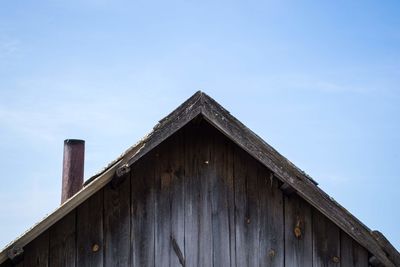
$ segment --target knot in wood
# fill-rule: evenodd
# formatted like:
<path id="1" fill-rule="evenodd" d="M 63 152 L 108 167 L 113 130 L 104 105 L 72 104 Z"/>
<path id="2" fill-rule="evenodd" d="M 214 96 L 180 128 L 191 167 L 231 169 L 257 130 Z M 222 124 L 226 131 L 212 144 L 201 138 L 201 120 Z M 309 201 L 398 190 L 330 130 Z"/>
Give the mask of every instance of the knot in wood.
<path id="1" fill-rule="evenodd" d="M 249 224 L 250 224 L 251 221 L 250 218 L 246 218 L 246 223 Z"/>
<path id="2" fill-rule="evenodd" d="M 297 239 L 300 239 L 302 236 L 303 221 L 300 216 L 297 216 L 296 224 L 294 230 L 294 234 Z"/>
<path id="3" fill-rule="evenodd" d="M 268 253 L 269 257 L 271 258 L 275 257 L 276 253 L 274 249 L 270 249 Z"/>
<path id="4" fill-rule="evenodd" d="M 340 258 L 338 256 L 334 256 L 333 255 L 332 260 L 334 263 L 339 263 L 340 262 Z"/>
<path id="5" fill-rule="evenodd" d="M 294 229 L 294 234 L 297 239 L 300 239 L 302 236 L 302 232 L 300 227 L 298 226 L 297 225 Z"/>
<path id="6" fill-rule="evenodd" d="M 92 245 L 92 251 L 94 252 L 98 252 L 100 248 L 100 246 L 99 245 L 95 243 L 95 244 Z"/>

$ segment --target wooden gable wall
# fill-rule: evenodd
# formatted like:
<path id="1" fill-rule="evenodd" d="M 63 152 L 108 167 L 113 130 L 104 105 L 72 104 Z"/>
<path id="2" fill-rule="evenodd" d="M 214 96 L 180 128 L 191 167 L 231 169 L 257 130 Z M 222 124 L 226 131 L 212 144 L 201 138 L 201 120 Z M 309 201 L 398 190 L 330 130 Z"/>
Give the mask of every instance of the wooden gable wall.
<path id="1" fill-rule="evenodd" d="M 288 267 L 303 266 L 368 267 L 368 255 L 367 251 L 320 213 L 295 194 L 286 197 L 279 188 L 280 184 L 267 168 L 263 166 L 207 123 L 199 118 L 193 121 L 133 165 L 130 174 L 119 184 L 110 184 L 103 188 L 24 248 L 24 259 L 15 266 L 50 266 L 70 267 L 79 266 L 255 266 Z M 14 266 L 9 262 L 0 266 Z"/>

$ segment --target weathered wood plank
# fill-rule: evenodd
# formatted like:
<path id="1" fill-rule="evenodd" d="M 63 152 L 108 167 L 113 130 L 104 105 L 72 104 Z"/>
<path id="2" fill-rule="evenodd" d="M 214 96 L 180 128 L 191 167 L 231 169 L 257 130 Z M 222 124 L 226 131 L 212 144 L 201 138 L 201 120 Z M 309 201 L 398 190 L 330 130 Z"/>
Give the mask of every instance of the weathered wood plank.
<path id="1" fill-rule="evenodd" d="M 285 204 L 285 266 L 290 267 L 295 266 L 304 267 L 311 266 L 313 258 L 312 253 L 312 207 L 296 194 L 293 194 L 289 196 L 285 196 L 284 200 Z"/>
<path id="2" fill-rule="evenodd" d="M 236 217 L 235 213 L 236 209 L 235 204 L 235 189 L 234 166 L 234 144 L 229 140 L 225 140 L 226 151 L 226 155 L 224 167 L 226 171 L 226 182 L 228 186 L 227 197 L 228 204 L 229 232 L 230 259 L 230 266 L 233 267 L 237 266 L 236 261 Z"/>
<path id="3" fill-rule="evenodd" d="M 76 210 L 75 209 L 58 222 L 50 228 L 50 233 L 49 266 L 66 267 L 72 267 L 76 266 Z"/>
<path id="4" fill-rule="evenodd" d="M 235 147 L 234 154 L 234 168 L 235 190 L 236 224 L 236 262 L 237 266 L 260 266 L 260 252 L 259 244 L 260 246 L 259 232 L 261 227 L 260 222 L 259 205 L 258 181 L 257 176 L 257 166 L 256 162 L 252 161 L 249 155 L 245 153 L 242 149 Z"/>
<path id="5" fill-rule="evenodd" d="M 223 136 L 215 129 L 211 128 L 210 124 L 205 126 L 210 128 L 213 137 L 209 163 L 210 167 L 211 192 L 212 218 L 213 257 L 213 266 L 235 266 L 235 261 L 231 261 L 235 259 L 234 220 L 234 197 L 233 174 L 233 152 L 230 141 Z"/>
<path id="6" fill-rule="evenodd" d="M 25 252 L 24 253 L 24 260 L 25 266 L 40 267 L 45 267 L 49 266 L 49 231 L 46 231 L 35 239 L 24 248 Z"/>
<path id="7" fill-rule="evenodd" d="M 258 167 L 257 168 L 257 189 L 259 196 L 259 205 L 258 210 L 260 219 L 259 242 L 260 242 L 259 249 L 259 255 L 261 266 L 280 267 L 284 266 L 284 218 L 283 195 L 282 191 L 279 188 L 278 180 L 263 166 L 257 162 Z"/>
<path id="8" fill-rule="evenodd" d="M 208 176 L 209 168 L 209 155 L 210 143 L 207 141 L 209 137 L 202 127 L 201 122 L 197 121 L 188 130 L 185 134 L 185 190 L 185 253 L 187 266 L 212 266 L 212 230 L 210 189 Z"/>
<path id="9" fill-rule="evenodd" d="M 156 164 L 154 165 L 155 173 L 155 195 L 156 193 L 155 204 L 155 259 L 158 267 L 169 267 L 170 261 L 172 248 L 171 239 L 171 214 L 170 189 L 172 185 L 172 171 L 169 166 L 170 158 L 169 160 L 170 154 L 175 148 L 168 147 L 168 143 L 164 143 L 156 148 Z"/>
<path id="10" fill-rule="evenodd" d="M 170 262 L 169 266 L 173 267 L 178 266 L 184 266 L 185 262 L 184 247 L 185 243 L 184 236 L 185 221 L 184 188 L 185 177 L 184 168 L 184 160 L 185 156 L 184 145 L 184 131 L 179 131 L 168 144 L 170 148 L 169 159 L 170 164 L 169 166 L 171 178 L 170 177 L 171 185 L 170 189 L 171 225 L 170 234 L 172 238 L 171 242 L 173 246 L 173 239 L 176 244 L 176 248 L 170 250 Z"/>
<path id="11" fill-rule="evenodd" d="M 335 225 L 327 218 L 324 215 L 317 211 L 313 209 L 313 223 L 312 221 L 313 229 L 313 267 L 340 267 L 340 232 L 339 228 Z"/>
<path id="12" fill-rule="evenodd" d="M 184 219 L 185 221 L 184 212 L 184 159 L 183 155 L 184 153 L 183 132 L 181 131 L 171 138 L 168 139 L 155 150 L 156 157 L 155 172 L 155 186 L 156 201 L 155 206 L 156 210 L 155 215 L 155 256 L 158 266 L 178 266 L 184 264 Z"/>
<path id="13" fill-rule="evenodd" d="M 130 262 L 130 186 L 130 173 L 127 173 L 128 177 L 124 179 L 115 189 L 109 183 L 104 189 L 104 264 L 106 266 L 128 266 Z"/>
<path id="14" fill-rule="evenodd" d="M 348 235 L 342 231 L 341 232 L 341 267 L 368 267 L 368 252 L 360 245 L 353 239 Z"/>
<path id="15" fill-rule="evenodd" d="M 154 157 L 154 153 L 150 153 L 134 164 L 131 173 L 131 208 L 131 238 L 132 266 L 137 267 L 151 267 L 155 266 L 155 248 L 154 244 L 155 236 L 155 202 L 154 179 L 154 168 L 155 162 Z"/>
<path id="16" fill-rule="evenodd" d="M 103 258 L 104 254 L 103 241 L 103 195 L 104 191 L 102 189 L 88 199 L 77 208 L 77 266 L 85 266 L 89 267 L 94 266 L 99 267 L 103 266 Z"/>
<path id="17" fill-rule="evenodd" d="M 197 174 L 195 179 L 199 179 L 200 184 L 199 207 L 198 213 L 199 217 L 199 233 L 198 237 L 199 241 L 198 262 L 198 266 L 212 266 L 213 257 L 212 228 L 212 217 L 211 194 L 211 180 L 210 156 L 212 143 L 209 129 L 203 125 L 204 121 L 200 121 L 198 132 L 196 132 L 197 136 L 196 140 L 200 141 L 196 143 L 200 146 L 194 148 L 198 154 L 196 159 L 197 161 L 198 170 L 195 171 Z"/>
<path id="18" fill-rule="evenodd" d="M 185 160 L 184 165 L 185 179 L 184 187 L 185 195 L 184 193 L 185 215 L 185 243 L 184 252 L 187 266 L 198 266 L 199 248 L 199 213 L 200 205 L 199 201 L 200 195 L 200 178 L 196 172 L 199 160 L 196 158 L 197 154 L 195 150 L 195 142 L 194 131 L 189 129 L 185 128 Z"/>

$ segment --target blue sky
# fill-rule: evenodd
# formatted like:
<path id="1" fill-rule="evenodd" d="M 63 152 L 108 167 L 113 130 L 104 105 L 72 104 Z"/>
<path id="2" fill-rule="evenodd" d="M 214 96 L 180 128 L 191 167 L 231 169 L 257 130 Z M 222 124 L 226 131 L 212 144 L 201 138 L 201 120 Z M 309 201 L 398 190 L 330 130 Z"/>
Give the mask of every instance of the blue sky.
<path id="1" fill-rule="evenodd" d="M 0 6 L 0 161 L 1 178 L 0 197 L 0 248 L 59 206 L 63 141 L 66 137 L 86 139 L 86 178 L 90 177 L 148 132 L 154 124 L 199 89 L 213 97 L 245 124 L 320 183 L 320 187 L 371 228 L 381 230 L 395 246 L 400 249 L 398 194 L 400 150 L 400 15 L 400 3 L 396 1 L 168 1 L 49 0 L 45 1 L 3 1 Z"/>

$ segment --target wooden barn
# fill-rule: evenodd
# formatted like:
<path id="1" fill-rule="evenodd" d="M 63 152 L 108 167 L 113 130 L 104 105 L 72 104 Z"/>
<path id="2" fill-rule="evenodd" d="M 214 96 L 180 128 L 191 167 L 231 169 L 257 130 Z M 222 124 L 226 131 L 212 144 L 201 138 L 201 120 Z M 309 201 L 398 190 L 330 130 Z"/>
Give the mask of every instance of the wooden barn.
<path id="1" fill-rule="evenodd" d="M 251 131 L 211 98 L 199 91 L 156 125 L 154 130 L 99 173 L 78 186 L 78 190 L 57 209 L 0 252 L 0 267 L 11 266 L 44 266 L 64 267 L 84 266 L 209 266 L 220 267 L 229 266 L 312 267 L 333 266 L 337 267 L 400 266 L 400 255 L 381 233 L 371 230 L 320 189 L 315 181 L 285 158 Z"/>

